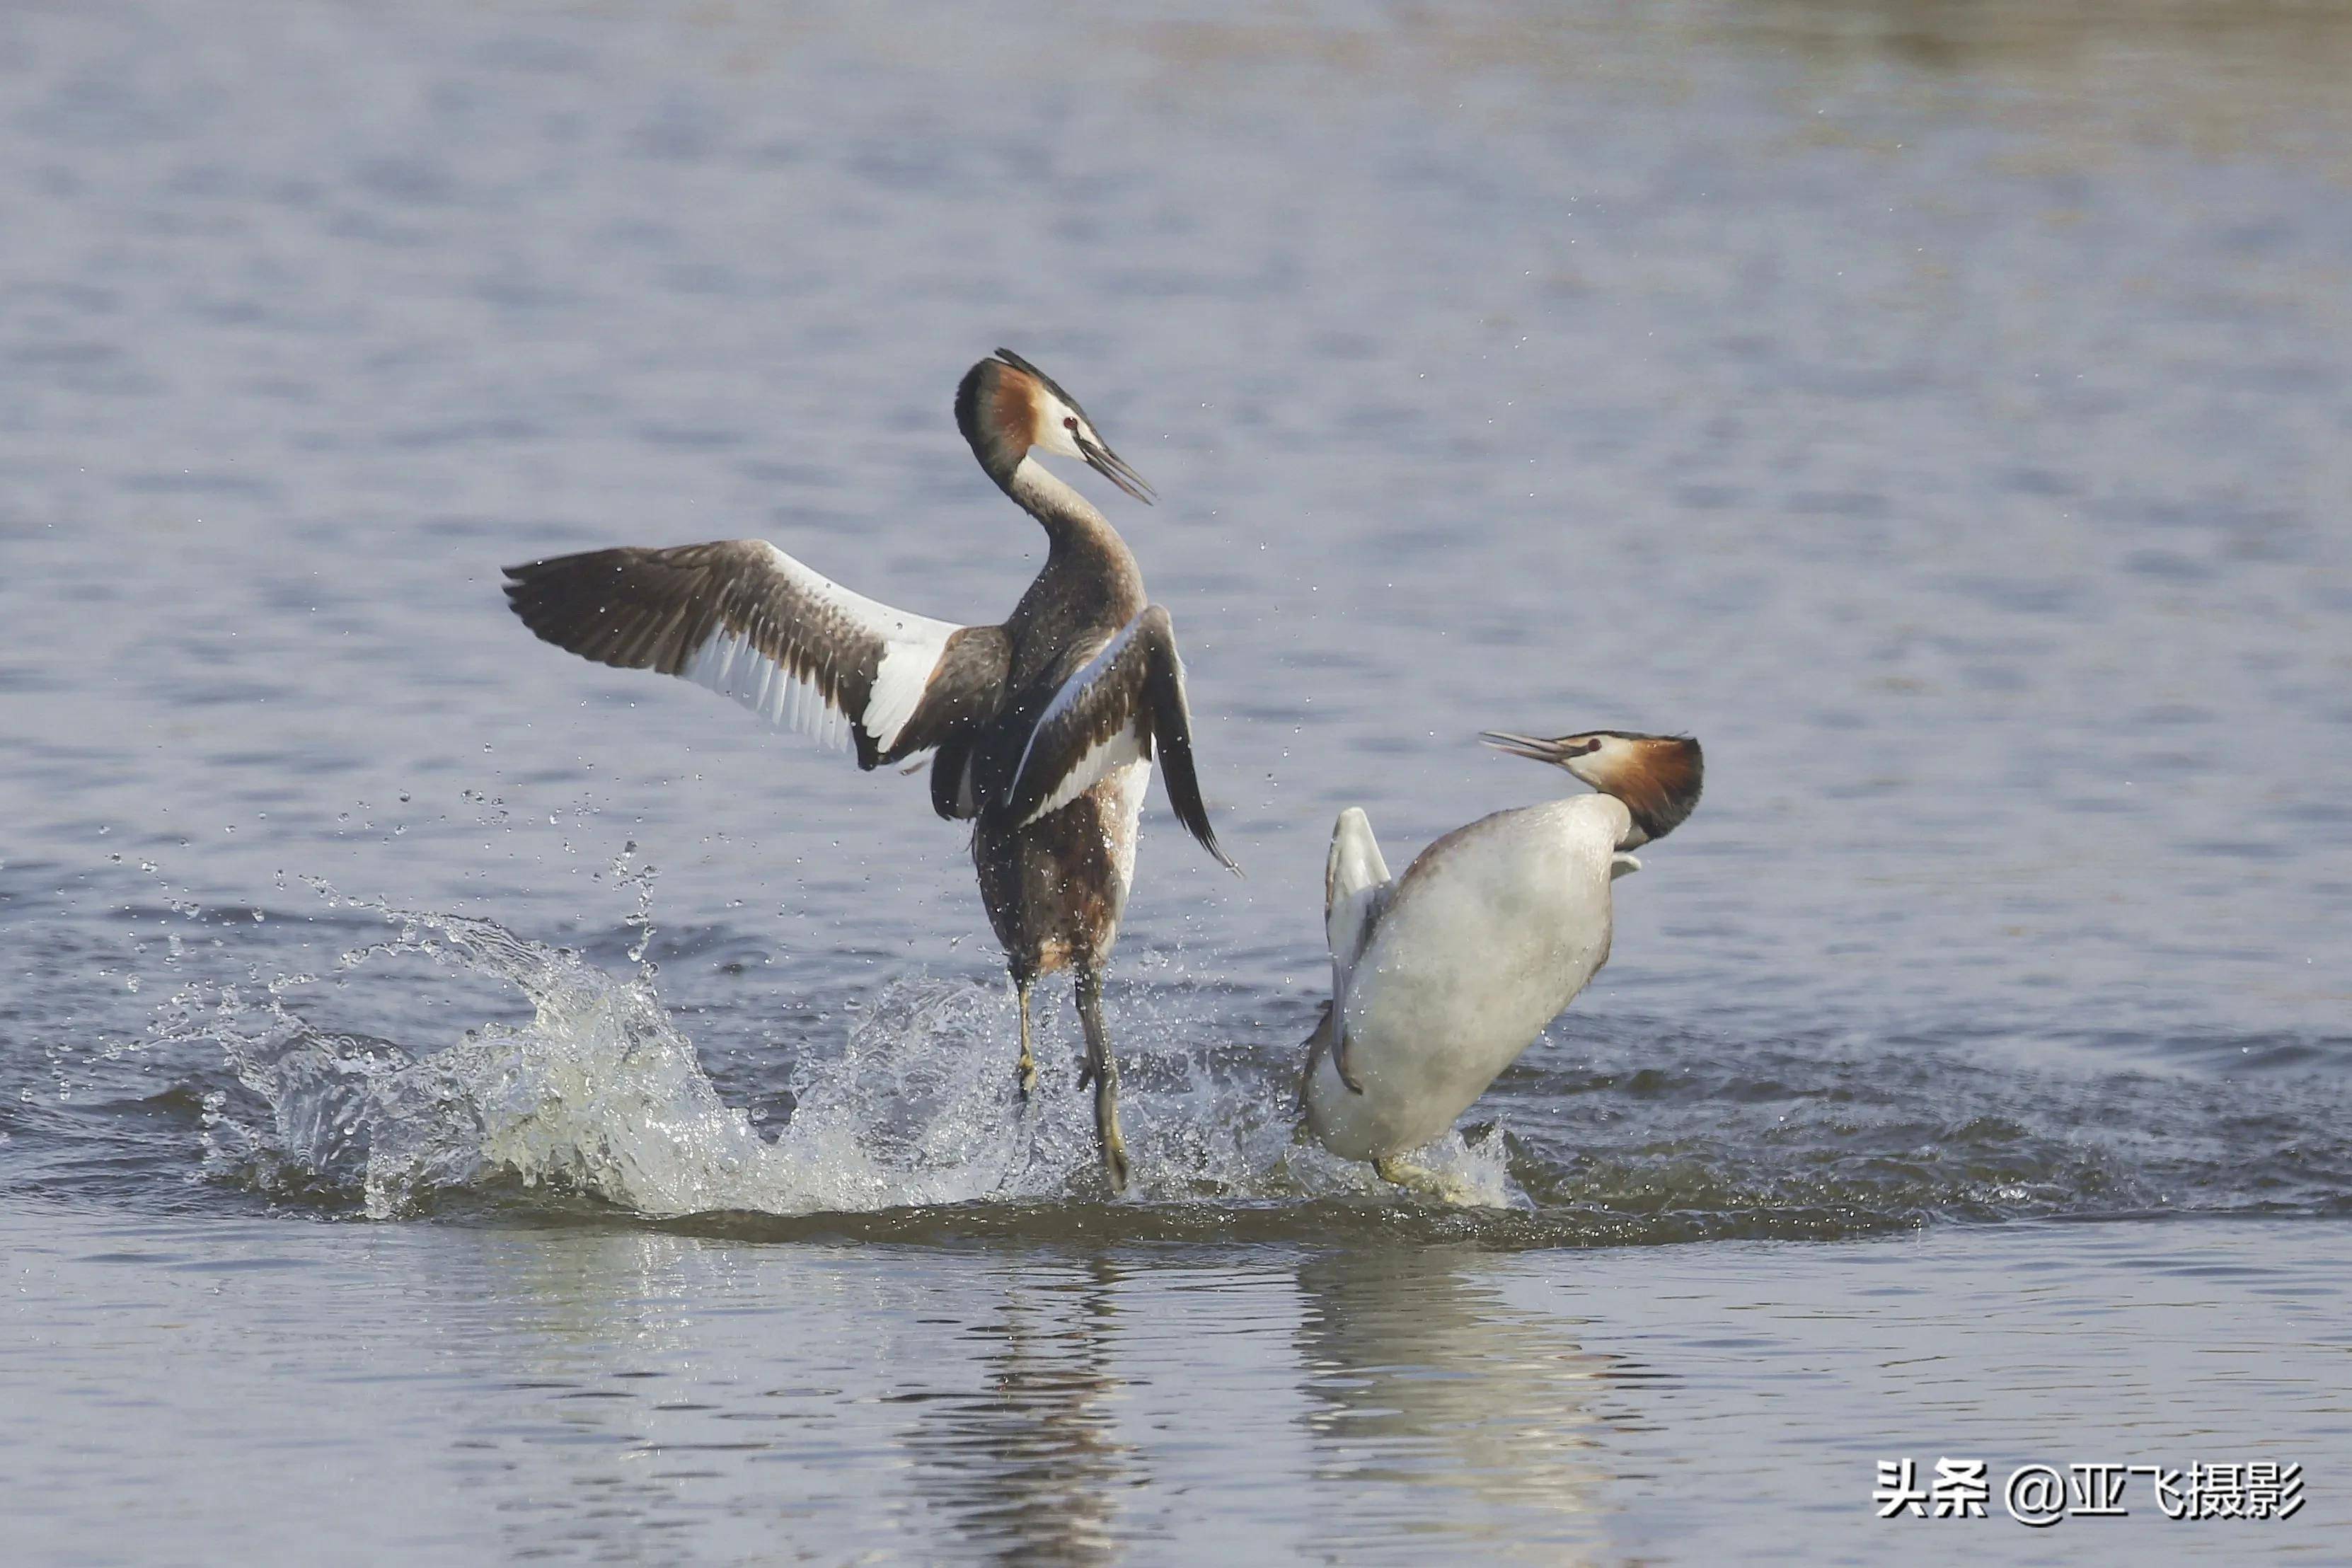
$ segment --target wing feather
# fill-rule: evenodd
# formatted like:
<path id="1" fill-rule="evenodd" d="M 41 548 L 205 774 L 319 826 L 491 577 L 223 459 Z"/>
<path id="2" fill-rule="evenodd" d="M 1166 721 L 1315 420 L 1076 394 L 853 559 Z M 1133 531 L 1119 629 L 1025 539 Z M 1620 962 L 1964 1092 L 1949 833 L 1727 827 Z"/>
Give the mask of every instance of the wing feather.
<path id="1" fill-rule="evenodd" d="M 1023 826 L 1071 802 L 1117 767 L 1159 755 L 1172 808 L 1180 822 L 1223 866 L 1238 870 L 1218 844 L 1201 793 L 1195 767 L 1183 668 L 1166 609 L 1151 605 L 1108 639 L 1055 691 L 1031 729 L 1003 799 L 993 808 Z"/>
<path id="2" fill-rule="evenodd" d="M 541 638 L 592 660 L 622 668 L 649 668 L 695 681 L 742 704 L 773 725 L 801 731 L 831 746 L 853 740 L 861 766 L 869 768 L 936 745 L 961 727 L 996 710 L 1007 659 L 1001 627 L 965 627 L 902 611 L 842 587 L 763 541 L 728 541 L 664 549 L 616 548 L 552 558 L 506 569 L 506 593 L 516 614 Z"/>
<path id="3" fill-rule="evenodd" d="M 1368 944 L 1392 889 L 1393 881 L 1366 814 L 1360 808 L 1349 807 L 1337 819 L 1327 861 L 1327 936 L 1333 963 L 1335 997 L 1343 994 L 1349 974 Z"/>
<path id="4" fill-rule="evenodd" d="M 1361 1094 L 1362 1087 L 1351 1070 L 1345 1021 L 1346 1004 L 1354 969 L 1365 952 L 1396 888 L 1366 814 L 1360 808 L 1349 807 L 1337 819 L 1326 864 L 1327 933 L 1332 962 L 1332 988 L 1319 1040 L 1330 1050 L 1338 1075 L 1346 1088 Z M 1310 1053 L 1308 1071 L 1312 1073 L 1314 1058 Z"/>

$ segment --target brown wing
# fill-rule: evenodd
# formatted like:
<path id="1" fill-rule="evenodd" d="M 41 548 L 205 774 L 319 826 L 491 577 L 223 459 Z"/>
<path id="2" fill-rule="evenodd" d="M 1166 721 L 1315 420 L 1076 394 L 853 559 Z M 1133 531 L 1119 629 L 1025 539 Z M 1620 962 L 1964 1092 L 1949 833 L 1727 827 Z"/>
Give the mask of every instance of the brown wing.
<path id="1" fill-rule="evenodd" d="M 1151 605 L 1107 642 L 1055 695 L 1031 730 L 1005 798 L 994 809 L 1024 826 L 1074 800 L 1115 767 L 1159 754 L 1172 809 L 1181 824 L 1222 865 L 1238 870 L 1217 843 L 1200 789 L 1195 768 L 1183 668 L 1166 609 Z"/>
<path id="2" fill-rule="evenodd" d="M 831 744 L 853 739 L 861 766 L 868 768 L 919 752 L 996 711 L 1008 653 L 1000 627 L 965 627 L 904 612 L 843 588 L 763 541 L 729 541 L 662 549 L 614 548 L 507 567 L 506 593 L 516 614 L 540 637 L 589 659 L 621 668 L 647 668 L 697 681 L 741 703 L 773 723 L 808 732 Z"/>

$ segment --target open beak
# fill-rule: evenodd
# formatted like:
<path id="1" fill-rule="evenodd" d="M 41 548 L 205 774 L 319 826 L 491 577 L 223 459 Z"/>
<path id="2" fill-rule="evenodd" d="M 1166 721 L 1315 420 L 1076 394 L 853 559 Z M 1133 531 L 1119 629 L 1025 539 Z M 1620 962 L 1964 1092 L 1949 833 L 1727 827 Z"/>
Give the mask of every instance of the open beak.
<path id="1" fill-rule="evenodd" d="M 1076 438 L 1081 454 L 1089 466 L 1113 482 L 1130 496 L 1148 504 L 1152 504 L 1157 498 L 1151 489 L 1131 467 L 1108 448 L 1083 436 Z"/>
<path id="2" fill-rule="evenodd" d="M 1486 744 L 1509 754 L 1563 767 L 1569 760 L 1597 749 L 1599 742 L 1591 741 L 1572 745 L 1562 740 L 1546 740 L 1501 731 L 1483 731 L 1480 738 Z"/>

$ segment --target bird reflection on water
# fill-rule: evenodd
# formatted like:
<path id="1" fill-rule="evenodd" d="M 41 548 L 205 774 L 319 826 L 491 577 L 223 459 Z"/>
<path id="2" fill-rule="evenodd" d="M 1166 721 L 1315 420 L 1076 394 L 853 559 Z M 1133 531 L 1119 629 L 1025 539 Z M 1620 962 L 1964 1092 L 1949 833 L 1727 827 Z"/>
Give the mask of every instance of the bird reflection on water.
<path id="1" fill-rule="evenodd" d="M 1120 1272 L 1108 1258 L 1095 1258 L 1062 1268 L 1031 1268 L 964 1331 L 964 1337 L 986 1344 L 978 1360 L 989 1384 L 974 1392 L 935 1390 L 898 1394 L 920 1413 L 901 1441 L 916 1463 L 916 1489 L 954 1522 L 956 1538 L 1001 1563 L 1085 1565 L 1108 1563 L 1119 1556 L 1117 1496 L 1148 1479 L 1134 1447 L 1118 1438 L 1113 1407 L 1121 1380 L 1113 1369 L 1111 1338 L 1118 1314 L 1112 1298 Z"/>
<path id="2" fill-rule="evenodd" d="M 1508 1302 L 1490 1255 L 1456 1248 L 1350 1249 L 1314 1255 L 1297 1272 L 1304 1307 L 1297 1352 L 1310 1405 L 1302 1420 L 1317 1448 L 1317 1480 L 1356 1501 L 1321 1510 L 1335 1560 L 1346 1561 L 1404 1531 L 1490 1557 L 1557 1560 L 1564 1547 L 1598 1544 L 1601 1488 L 1615 1475 L 1606 1442 L 1609 1428 L 1636 1420 L 1613 1384 L 1638 1374 L 1621 1357 L 1587 1352 L 1554 1320 Z"/>

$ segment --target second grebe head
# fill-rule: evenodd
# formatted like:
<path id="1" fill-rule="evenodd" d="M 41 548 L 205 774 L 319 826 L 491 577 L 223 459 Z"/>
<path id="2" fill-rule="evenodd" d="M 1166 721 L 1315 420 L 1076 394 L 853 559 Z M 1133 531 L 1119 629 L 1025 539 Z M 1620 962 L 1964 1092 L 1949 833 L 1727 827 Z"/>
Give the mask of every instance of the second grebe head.
<path id="1" fill-rule="evenodd" d="M 1542 739 L 1499 731 L 1484 732 L 1481 739 L 1500 751 L 1559 766 L 1595 788 L 1623 802 L 1633 817 L 1634 835 L 1624 848 L 1663 837 L 1687 818 L 1699 801 L 1703 784 L 1703 754 L 1699 743 L 1691 737 L 1603 731 Z"/>

